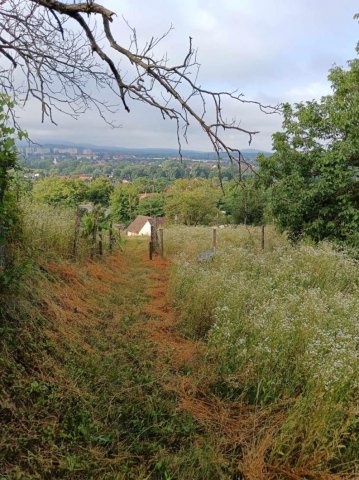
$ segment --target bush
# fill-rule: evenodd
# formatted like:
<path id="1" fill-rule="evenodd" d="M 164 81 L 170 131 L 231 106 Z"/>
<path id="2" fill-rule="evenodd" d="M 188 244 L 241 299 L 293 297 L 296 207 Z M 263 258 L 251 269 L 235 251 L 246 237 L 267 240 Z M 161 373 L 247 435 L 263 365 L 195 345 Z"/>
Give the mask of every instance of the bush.
<path id="1" fill-rule="evenodd" d="M 13 106 L 12 102 L 3 94 L 0 94 L 0 290 L 11 283 L 20 276 L 23 268 L 22 261 L 20 260 L 21 254 L 20 242 L 21 238 L 21 216 L 18 206 L 19 186 L 14 180 L 17 168 L 17 153 L 15 143 L 16 138 L 23 138 L 25 134 L 9 126 L 8 112 Z"/>

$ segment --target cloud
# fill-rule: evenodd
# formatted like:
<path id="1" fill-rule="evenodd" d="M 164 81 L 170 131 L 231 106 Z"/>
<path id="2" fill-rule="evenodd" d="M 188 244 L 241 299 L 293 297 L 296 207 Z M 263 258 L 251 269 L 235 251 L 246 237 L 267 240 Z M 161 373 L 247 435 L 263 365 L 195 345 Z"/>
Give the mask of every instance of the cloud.
<path id="1" fill-rule="evenodd" d="M 295 102 L 318 97 L 331 92 L 326 77 L 329 69 L 334 63 L 345 66 L 346 60 L 354 57 L 359 25 L 351 18 L 358 9 L 356 1 L 336 2 L 302 0 L 298 2 L 258 0 L 181 0 L 153 0 L 147 3 L 140 0 L 105 0 L 103 4 L 119 13 L 113 25 L 116 36 L 125 46 L 129 45 L 129 29 L 122 18 L 122 14 L 131 26 L 136 26 L 137 39 L 142 45 L 153 36 L 160 37 L 173 23 L 174 29 L 158 47 L 158 57 L 167 52 L 171 62 L 179 62 L 187 53 L 189 36 L 193 37 L 201 66 L 199 80 L 202 86 L 218 90 L 237 88 L 249 98 L 272 104 L 285 101 Z M 60 127 L 39 124 L 40 115 L 35 113 L 40 109 L 32 104 L 22 114 L 23 123 L 35 140 L 43 141 L 47 138 L 72 141 L 89 141 L 101 144 L 146 147 L 162 147 L 177 146 L 174 122 L 164 122 L 159 114 L 140 104 L 132 105 L 131 115 L 119 112 L 119 120 L 123 127 L 119 130 L 112 130 L 91 111 L 76 122 L 59 114 L 57 118 Z M 228 105 L 228 117 L 237 116 L 245 128 L 262 131 L 253 141 L 253 148 L 271 148 L 271 134 L 280 128 L 281 120 L 279 116 L 265 116 L 257 108 Z M 209 144 L 200 128 L 195 125 L 189 134 L 190 148 L 209 149 Z M 243 136 L 233 141 L 240 143 L 239 148 L 247 147 L 247 138 Z M 126 70 L 124 61 L 120 66 Z"/>
<path id="2" fill-rule="evenodd" d="M 330 85 L 328 81 L 318 81 L 303 85 L 296 85 L 290 88 L 285 94 L 286 100 L 291 103 L 298 102 L 315 99 L 317 100 L 326 95 L 328 95 L 331 93 L 331 89 Z"/>

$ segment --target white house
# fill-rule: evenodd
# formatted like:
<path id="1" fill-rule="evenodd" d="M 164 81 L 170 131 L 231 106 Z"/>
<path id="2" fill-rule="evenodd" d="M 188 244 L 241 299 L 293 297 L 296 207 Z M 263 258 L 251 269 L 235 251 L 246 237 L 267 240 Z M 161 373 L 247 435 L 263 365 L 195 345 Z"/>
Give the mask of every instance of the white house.
<path id="1" fill-rule="evenodd" d="M 127 231 L 127 236 L 151 236 L 151 226 L 157 222 L 157 226 L 163 225 L 164 221 L 164 217 L 159 217 L 155 218 L 147 216 L 142 215 L 138 215 L 132 223 L 128 226 Z"/>

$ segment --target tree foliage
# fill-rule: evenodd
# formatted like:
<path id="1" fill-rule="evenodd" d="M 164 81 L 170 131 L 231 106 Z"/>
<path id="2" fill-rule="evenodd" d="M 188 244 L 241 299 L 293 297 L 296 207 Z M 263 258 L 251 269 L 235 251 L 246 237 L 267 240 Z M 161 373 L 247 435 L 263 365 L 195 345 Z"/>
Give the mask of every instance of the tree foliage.
<path id="1" fill-rule="evenodd" d="M 92 202 L 97 205 L 108 206 L 110 201 L 110 197 L 113 191 L 113 187 L 112 182 L 108 179 L 99 177 L 89 182 L 87 186 L 86 199 Z"/>
<path id="2" fill-rule="evenodd" d="M 16 138 L 23 138 L 25 134 L 9 126 L 9 110 L 14 106 L 9 98 L 3 94 L 0 94 L 0 288 L 9 283 L 18 274 L 15 266 L 16 246 L 21 237 L 20 212 L 18 207 L 19 185 L 16 174 L 17 167 L 17 154 L 15 142 Z"/>
<path id="3" fill-rule="evenodd" d="M 36 182 L 33 187 L 33 198 L 38 201 L 51 205 L 60 205 L 75 206 L 82 202 L 91 202 L 97 205 L 108 206 L 113 188 L 111 181 L 105 178 L 97 178 L 89 182 L 74 178 L 49 177 Z"/>
<path id="4" fill-rule="evenodd" d="M 111 214 L 114 220 L 114 221 L 128 224 L 133 220 L 137 213 L 137 209 L 139 201 L 139 197 L 138 190 L 135 185 L 129 184 L 118 184 L 115 188 L 111 196 L 110 202 L 111 208 Z"/>
<path id="5" fill-rule="evenodd" d="M 74 206 L 86 200 L 88 188 L 84 181 L 77 179 L 73 179 L 54 177 L 49 177 L 35 183 L 33 189 L 33 196 L 35 200 L 51 205 L 63 205 Z"/>
<path id="6" fill-rule="evenodd" d="M 286 104 L 284 110 L 283 132 L 279 132 L 274 135 L 274 156 L 261 159 L 261 172 L 264 183 L 271 186 L 271 201 L 273 213 L 280 228 L 287 231 L 293 240 L 305 235 L 315 240 L 329 239 L 359 246 L 359 130 L 358 126 L 359 110 L 359 59 L 350 61 L 348 70 L 338 67 L 331 69 L 329 76 L 333 92 L 319 101 L 310 101 L 292 106 Z"/>
<path id="7" fill-rule="evenodd" d="M 250 178 L 243 181 L 241 185 L 239 185 L 234 181 L 228 182 L 225 186 L 224 196 L 222 202 L 222 207 L 230 217 L 231 222 L 237 224 L 249 224 L 258 225 L 262 224 L 264 220 L 266 201 L 266 194 L 264 189 L 254 178 Z"/>
<path id="8" fill-rule="evenodd" d="M 221 196 L 221 192 L 219 188 L 215 186 L 211 181 L 200 179 L 186 180 L 182 179 L 174 182 L 171 187 L 167 190 L 165 198 L 165 215 L 171 220 L 188 225 L 209 224 L 213 223 L 220 217 L 221 213 L 218 207 L 218 203 Z"/>
<path id="9" fill-rule="evenodd" d="M 164 216 L 164 204 L 165 202 L 164 195 L 159 193 L 154 193 L 144 198 L 139 200 L 138 206 L 136 210 L 138 215 L 155 216 Z"/>

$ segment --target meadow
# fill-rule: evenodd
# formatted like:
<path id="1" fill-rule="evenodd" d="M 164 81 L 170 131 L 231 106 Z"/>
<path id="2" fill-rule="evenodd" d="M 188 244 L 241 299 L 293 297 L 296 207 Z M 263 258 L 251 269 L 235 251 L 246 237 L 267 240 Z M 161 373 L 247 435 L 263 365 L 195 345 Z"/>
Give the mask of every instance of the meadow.
<path id="1" fill-rule="evenodd" d="M 81 236 L 76 260 L 73 256 L 75 212 L 72 208 L 55 208 L 28 202 L 23 208 L 24 244 L 31 259 L 17 291 L 1 297 L 0 382 L 1 437 L 0 476 L 3 480 L 44 478 L 109 479 L 208 480 L 350 480 L 358 478 L 359 433 L 358 429 L 359 367 L 358 349 L 359 287 L 358 261 L 347 252 L 337 250 L 330 243 L 293 245 L 271 225 L 265 226 L 265 248 L 261 249 L 261 228 L 245 226 L 218 228 L 215 258 L 199 262 L 198 255 L 212 247 L 212 227 L 170 226 L 164 229 L 165 257 L 148 260 L 148 239 L 128 239 L 110 251 L 106 245 L 103 256 L 91 254 L 91 239 Z"/>
<path id="2" fill-rule="evenodd" d="M 211 228 L 189 229 L 178 227 L 166 232 L 167 252 L 174 256 L 171 279 L 171 294 L 181 320 L 181 328 L 186 336 L 204 340 L 208 347 L 206 359 L 210 369 L 214 369 L 218 376 L 211 388 L 221 398 L 272 413 L 272 419 L 263 424 L 258 415 L 257 442 L 267 434 L 267 445 L 261 455 L 272 464 L 280 464 L 313 471 L 323 471 L 356 476 L 358 471 L 359 440 L 358 436 L 359 360 L 358 350 L 359 330 L 359 263 L 345 253 L 337 251 L 330 244 L 310 245 L 292 245 L 272 229 L 267 229 L 265 251 L 260 250 L 259 229 L 242 227 L 218 230 L 218 248 L 214 259 L 206 262 L 198 262 L 197 254 L 211 244 Z"/>

